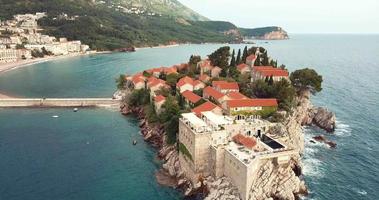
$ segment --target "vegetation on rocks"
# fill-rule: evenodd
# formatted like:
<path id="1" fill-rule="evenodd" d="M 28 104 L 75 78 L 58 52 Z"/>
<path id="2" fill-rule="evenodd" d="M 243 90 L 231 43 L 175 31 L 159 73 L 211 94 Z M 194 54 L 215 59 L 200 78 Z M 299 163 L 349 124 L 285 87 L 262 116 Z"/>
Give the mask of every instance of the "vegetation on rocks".
<path id="1" fill-rule="evenodd" d="M 323 80 L 321 75 L 318 74 L 315 70 L 307 68 L 303 69 L 297 70 L 291 73 L 290 78 L 291 81 L 294 87 L 300 92 L 302 92 L 308 90 L 313 94 L 314 94 L 321 91 L 322 89 L 321 85 Z"/>

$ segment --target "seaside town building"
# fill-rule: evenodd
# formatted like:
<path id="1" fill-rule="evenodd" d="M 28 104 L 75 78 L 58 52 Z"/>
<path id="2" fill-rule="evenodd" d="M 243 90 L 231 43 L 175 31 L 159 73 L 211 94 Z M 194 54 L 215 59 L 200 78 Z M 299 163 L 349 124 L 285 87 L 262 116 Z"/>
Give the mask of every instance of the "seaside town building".
<path id="1" fill-rule="evenodd" d="M 138 90 L 140 89 L 144 89 L 146 85 L 145 83 L 146 79 L 146 77 L 144 77 L 142 73 L 138 73 L 140 74 L 137 74 L 129 78 L 129 81 L 131 81 L 134 87 L 134 89 Z"/>
<path id="2" fill-rule="evenodd" d="M 186 103 L 187 107 L 193 107 L 202 100 L 202 97 L 199 96 L 191 91 L 187 90 L 182 93 L 181 94 L 184 99 L 185 103 Z"/>
<path id="3" fill-rule="evenodd" d="M 166 97 L 165 97 L 161 95 L 157 95 L 159 96 L 155 96 L 154 99 L 154 106 L 156 113 L 159 113 L 157 114 L 161 113 L 162 107 L 166 100 Z"/>
<path id="4" fill-rule="evenodd" d="M 176 86 L 180 94 L 187 90 L 191 91 L 200 90 L 198 89 L 203 89 L 205 86 L 206 85 L 202 82 L 198 80 L 195 80 L 187 76 L 186 76 L 182 78 L 177 82 Z"/>
<path id="5" fill-rule="evenodd" d="M 203 94 L 203 98 L 208 99 L 213 102 L 218 103 L 216 104 L 221 104 L 222 100 L 223 102 L 223 97 L 226 95 L 222 93 L 212 87 L 208 86 L 205 89 L 204 87 Z"/>
<path id="6" fill-rule="evenodd" d="M 31 54 L 30 50 L 22 49 L 10 49 L 0 48 L 0 63 L 5 63 L 14 62 L 25 59 L 29 59 L 32 57 Z"/>
<path id="7" fill-rule="evenodd" d="M 255 62 L 257 58 L 258 57 L 254 54 L 251 55 L 246 58 L 246 63 L 251 69 L 253 67 Z"/>
<path id="8" fill-rule="evenodd" d="M 223 102 L 224 113 L 236 119 L 240 119 L 259 118 L 262 112 L 267 111 L 267 112 L 271 112 L 276 111 L 278 105 L 276 99 L 237 99 L 233 100 L 228 100 Z"/>
<path id="9" fill-rule="evenodd" d="M 242 74 L 249 74 L 251 72 L 250 67 L 250 66 L 244 63 L 241 64 L 240 63 L 237 67 L 237 70 Z"/>
<path id="10" fill-rule="evenodd" d="M 199 80 L 205 83 L 209 82 L 211 78 L 212 77 L 207 76 L 209 75 L 204 74 L 199 76 Z"/>
<path id="11" fill-rule="evenodd" d="M 213 81 L 212 84 L 213 88 L 222 93 L 225 94 L 232 92 L 239 92 L 239 86 L 237 82 L 218 81 Z"/>
<path id="12" fill-rule="evenodd" d="M 271 66 L 254 66 L 252 69 L 252 75 L 251 80 L 253 81 L 258 80 L 262 80 L 266 79 L 266 77 L 270 78 L 272 76 L 274 81 L 279 81 L 282 79 L 287 79 L 288 81 L 289 75 L 289 74 L 287 70 L 279 68 L 275 68 Z"/>
<path id="13" fill-rule="evenodd" d="M 216 114 L 210 111 L 205 111 L 197 115 L 194 113 L 184 113 L 179 121 L 179 161 L 186 175 L 195 185 L 202 177 L 212 176 L 215 178 L 219 178 L 223 176 L 228 177 L 238 189 L 241 198 L 244 200 L 248 199 L 249 190 L 253 184 L 255 175 L 258 173 L 258 166 L 266 160 L 274 160 L 277 165 L 287 165 L 295 152 L 290 149 L 279 139 L 275 139 L 267 132 L 273 124 L 260 119 L 236 120 L 228 116 Z"/>
<path id="14" fill-rule="evenodd" d="M 170 88 L 166 83 L 164 80 L 156 78 L 156 77 L 153 76 L 147 79 L 147 89 L 151 90 L 150 91 L 150 97 L 153 98 L 156 96 L 156 92 L 162 88 Z"/>
<path id="15" fill-rule="evenodd" d="M 195 113 L 196 115 L 200 116 L 202 112 L 210 111 L 216 114 L 217 114 L 221 115 L 223 112 L 222 108 L 221 108 L 213 103 L 208 101 L 206 101 L 206 102 L 202 104 L 191 110 L 191 112 Z"/>
<path id="16" fill-rule="evenodd" d="M 8 34 L 0 36 L 0 43 L 1 49 L 6 49 L 0 55 L 0 62 L 15 62 L 21 59 L 31 59 L 32 52 L 35 51 L 43 52 L 43 49 L 55 56 L 62 55 L 85 53 L 90 50 L 88 45 L 81 44 L 81 41 L 69 41 L 65 38 L 58 39 L 52 36 L 46 35 L 39 33 L 42 29 L 38 27 L 37 20 L 46 16 L 46 13 L 37 13 L 33 14 L 24 14 L 14 15 L 14 18 L 0 23 L 0 32 L 6 32 Z"/>

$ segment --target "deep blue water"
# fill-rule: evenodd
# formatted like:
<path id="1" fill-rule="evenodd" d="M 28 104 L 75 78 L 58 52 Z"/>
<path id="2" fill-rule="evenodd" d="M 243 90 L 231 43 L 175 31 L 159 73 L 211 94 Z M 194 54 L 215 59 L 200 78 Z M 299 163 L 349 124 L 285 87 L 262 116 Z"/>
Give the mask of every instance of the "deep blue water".
<path id="1" fill-rule="evenodd" d="M 13 199 L 42 199 L 36 197 L 41 196 L 45 199 L 122 199 L 141 199 L 148 195 L 152 198 L 163 199 L 178 198 L 175 191 L 158 186 L 152 177 L 153 172 L 157 169 L 153 150 L 140 142 L 137 150 L 130 146 L 132 138 L 139 138 L 135 119 L 124 118 L 114 112 L 101 110 L 83 110 L 77 116 L 66 110 L 0 110 L 0 156 L 3 160 L 0 164 L 0 189 L 0 198 Z M 379 151 L 376 147 L 379 142 L 378 129 L 379 119 L 379 35 L 293 35 L 290 40 L 282 41 L 257 42 L 269 50 L 269 54 L 292 70 L 305 67 L 315 68 L 324 78 L 323 91 L 313 98 L 314 104 L 327 107 L 336 112 L 338 122 L 336 133 L 327 137 L 338 143 L 337 149 L 330 149 L 323 145 L 309 143 L 310 136 L 326 133 L 316 129 L 306 129 L 306 146 L 304 164 L 305 177 L 310 189 L 309 199 L 379 199 L 379 193 L 375 190 L 379 189 Z M 0 75 L 0 91 L 18 96 L 37 97 L 71 97 L 86 96 L 91 97 L 110 96 L 114 91 L 114 78 L 121 73 L 131 74 L 148 68 L 186 62 L 191 54 L 207 55 L 222 45 L 186 45 L 177 47 L 160 49 L 143 49 L 136 52 L 87 56 L 59 60 L 18 69 Z M 87 142 L 90 132 L 101 148 L 94 148 L 87 152 L 91 160 L 82 160 L 77 157 L 88 146 L 79 143 L 83 141 Z M 62 152 L 50 150 L 58 145 L 48 146 L 48 137 L 56 138 L 66 150 Z M 135 160 L 129 162 L 121 160 L 111 162 L 113 155 L 123 155 L 132 159 L 141 159 L 141 165 L 135 165 Z M 59 123 L 54 124 L 49 117 L 59 111 L 68 118 L 58 118 Z M 105 164 L 98 168 L 92 168 L 91 162 Z M 38 163 L 34 168 L 27 165 L 30 160 Z M 230 45 L 234 48 L 240 48 L 244 45 Z M 105 129 L 109 124 L 113 124 L 112 129 Z M 70 123 L 76 124 L 74 132 Z M 141 188 L 150 184 L 151 189 Z M 15 180 L 16 175 L 25 175 Z M 59 179 L 54 175 L 62 174 Z M 103 132 L 110 134 L 105 137 Z"/>

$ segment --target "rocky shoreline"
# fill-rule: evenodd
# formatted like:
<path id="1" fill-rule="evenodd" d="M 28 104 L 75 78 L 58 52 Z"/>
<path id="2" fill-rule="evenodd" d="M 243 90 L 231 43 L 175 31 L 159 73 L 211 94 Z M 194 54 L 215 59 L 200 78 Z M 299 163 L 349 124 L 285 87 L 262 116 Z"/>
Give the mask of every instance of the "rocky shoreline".
<path id="1" fill-rule="evenodd" d="M 309 95 L 297 99 L 298 105 L 282 124 L 281 122 L 273 132 L 278 135 L 287 134 L 288 140 L 286 142 L 291 147 L 299 152 L 298 156 L 291 161 L 291 164 L 285 167 L 278 168 L 270 161 L 265 162 L 259 166 L 259 173 L 256 175 L 254 184 L 248 194 L 254 199 L 297 199 L 303 195 L 307 195 L 308 191 L 302 173 L 302 169 L 301 156 L 304 149 L 304 143 L 303 126 L 308 125 L 316 125 L 326 130 L 331 131 L 335 129 L 335 115 L 325 109 L 314 108 L 309 99 Z M 208 176 L 194 185 L 185 177 L 179 162 L 178 152 L 175 145 L 170 146 L 166 144 L 164 127 L 159 124 L 150 124 L 145 117 L 144 109 L 140 107 L 130 108 L 124 104 L 121 107 L 121 113 L 125 115 L 133 114 L 137 117 L 143 138 L 147 142 L 157 149 L 157 157 L 163 161 L 162 169 L 156 172 L 157 182 L 163 185 L 175 188 L 183 192 L 184 196 L 188 198 L 194 197 L 208 200 L 225 199 L 240 200 L 237 189 L 236 189 L 227 178 L 223 177 L 216 180 Z"/>

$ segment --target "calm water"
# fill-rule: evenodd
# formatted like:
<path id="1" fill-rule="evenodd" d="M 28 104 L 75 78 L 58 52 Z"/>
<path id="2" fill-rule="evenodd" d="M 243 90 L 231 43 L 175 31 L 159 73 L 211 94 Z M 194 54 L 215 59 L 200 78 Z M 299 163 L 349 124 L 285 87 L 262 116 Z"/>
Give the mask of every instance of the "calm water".
<path id="1" fill-rule="evenodd" d="M 146 197 L 160 199 L 180 198 L 174 191 L 157 185 L 151 176 L 159 165 L 154 162 L 154 152 L 141 141 L 136 148 L 129 145 L 134 138 L 142 139 L 138 136 L 138 128 L 134 119 L 121 117 L 117 112 L 101 110 L 83 110 L 79 113 L 75 114 L 68 110 L 0 110 L 0 155 L 3 159 L 0 164 L 0 199 L 69 199 L 142 199 Z M 314 135 L 324 133 L 316 129 L 306 129 L 307 143 L 304 162 L 304 170 L 311 194 L 309 199 L 379 199 L 379 194 L 376 190 L 379 186 L 379 151 L 376 147 L 379 142 L 378 129 L 379 125 L 379 93 L 377 89 L 379 85 L 379 35 L 295 35 L 289 40 L 283 41 L 257 42 L 269 50 L 269 54 L 292 70 L 305 67 L 313 67 L 324 76 L 324 90 L 312 99 L 315 104 L 328 107 L 336 112 L 338 121 L 336 134 L 327 136 L 338 143 L 337 149 L 330 149 L 323 145 L 309 143 L 309 139 Z M 129 54 L 124 53 L 78 57 L 71 59 L 64 59 L 19 69 L 0 75 L 0 91 L 14 95 L 32 97 L 95 97 L 110 96 L 114 91 L 114 78 L 121 73 L 131 74 L 152 67 L 165 66 L 187 61 L 190 54 L 206 55 L 222 45 L 185 45 L 177 47 L 161 49 L 145 49 Z M 56 120 L 50 117 L 57 113 L 62 116 Z M 234 49 L 244 45 L 232 45 Z"/>

